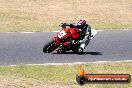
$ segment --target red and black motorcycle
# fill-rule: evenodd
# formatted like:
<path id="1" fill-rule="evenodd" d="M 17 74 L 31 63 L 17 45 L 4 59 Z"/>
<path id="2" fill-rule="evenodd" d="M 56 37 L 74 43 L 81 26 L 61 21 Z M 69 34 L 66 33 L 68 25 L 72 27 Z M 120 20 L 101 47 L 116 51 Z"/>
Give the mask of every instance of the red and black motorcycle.
<path id="1" fill-rule="evenodd" d="M 72 44 L 69 42 L 71 42 L 73 40 L 77 40 L 79 38 L 80 34 L 78 28 L 63 28 L 58 34 L 57 32 L 57 37 L 54 37 L 52 40 L 45 44 L 47 45 L 44 45 L 43 50 L 43 52 L 48 53 L 49 53 L 56 50 L 58 54 L 59 53 L 65 52 L 71 50 L 74 52 L 77 52 L 79 45 L 79 44 L 74 45 L 76 44 Z M 65 44 L 69 43 L 69 45 L 65 47 L 60 47 L 63 45 L 67 45 Z"/>
<path id="2" fill-rule="evenodd" d="M 74 40 L 78 40 L 80 36 L 80 33 L 78 28 L 71 28 L 61 27 L 63 28 L 58 34 L 57 32 L 57 37 L 55 37 L 50 41 L 44 45 L 43 50 L 43 52 L 48 53 L 52 52 L 56 50 L 58 54 L 59 53 L 65 52 L 71 50 L 75 53 L 78 53 L 78 49 L 80 45 L 81 44 L 72 44 L 71 41 Z M 91 29 L 91 33 L 92 37 L 90 35 L 89 37 L 89 41 L 97 34 L 97 30 L 93 29 Z"/>

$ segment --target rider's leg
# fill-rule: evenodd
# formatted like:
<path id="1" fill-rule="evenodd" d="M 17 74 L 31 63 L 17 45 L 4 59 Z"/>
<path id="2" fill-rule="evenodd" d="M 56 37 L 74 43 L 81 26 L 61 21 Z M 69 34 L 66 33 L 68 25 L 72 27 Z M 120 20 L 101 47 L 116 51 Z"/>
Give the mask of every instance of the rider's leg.
<path id="1" fill-rule="evenodd" d="M 78 49 L 78 52 L 83 52 L 83 51 L 88 44 L 89 44 L 90 40 L 89 39 L 83 42 L 81 42 L 81 44 Z"/>

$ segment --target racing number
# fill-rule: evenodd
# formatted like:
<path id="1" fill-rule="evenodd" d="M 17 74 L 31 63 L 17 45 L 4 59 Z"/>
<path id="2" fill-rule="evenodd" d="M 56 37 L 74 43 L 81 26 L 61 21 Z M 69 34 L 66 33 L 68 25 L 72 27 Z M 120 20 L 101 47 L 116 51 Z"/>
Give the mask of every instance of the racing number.
<path id="1" fill-rule="evenodd" d="M 61 38 L 67 34 L 63 29 L 58 35 L 59 38 Z"/>

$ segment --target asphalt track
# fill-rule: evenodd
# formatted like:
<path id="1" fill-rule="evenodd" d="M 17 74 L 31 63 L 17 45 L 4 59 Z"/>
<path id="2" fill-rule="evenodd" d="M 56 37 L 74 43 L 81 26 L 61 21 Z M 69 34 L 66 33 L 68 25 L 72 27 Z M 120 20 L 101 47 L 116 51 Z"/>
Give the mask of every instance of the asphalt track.
<path id="1" fill-rule="evenodd" d="M 108 31 L 99 31 L 98 33 L 91 41 L 84 51 L 84 54 L 82 55 L 73 54 L 71 51 L 64 54 L 58 54 L 54 52 L 55 53 L 46 54 L 42 52 L 43 45 L 48 41 L 54 36 L 56 36 L 56 33 L 52 32 L 53 33 L 49 32 L 25 33 L 0 33 L 0 65 L 8 65 L 27 64 L 36 64 L 55 63 L 66 63 L 85 62 L 104 61 L 117 61 L 128 60 L 132 60 L 132 30 L 112 30 Z"/>

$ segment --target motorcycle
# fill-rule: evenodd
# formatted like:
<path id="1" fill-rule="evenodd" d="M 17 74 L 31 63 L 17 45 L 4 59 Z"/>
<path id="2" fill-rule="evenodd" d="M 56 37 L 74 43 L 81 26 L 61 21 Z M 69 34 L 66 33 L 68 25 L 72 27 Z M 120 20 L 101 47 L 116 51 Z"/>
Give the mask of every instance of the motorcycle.
<path id="1" fill-rule="evenodd" d="M 43 50 L 44 53 L 49 53 L 55 51 L 57 51 L 57 53 L 63 53 L 67 51 L 71 50 L 75 53 L 78 53 L 78 49 L 80 45 L 81 44 L 75 44 L 69 42 L 73 41 L 71 40 L 77 40 L 80 36 L 79 29 L 77 28 L 61 28 L 63 29 L 59 32 L 58 32 L 56 37 L 55 37 L 50 41 L 44 45 Z M 89 36 L 89 42 L 92 38 L 93 40 L 93 38 L 97 33 L 98 32 L 94 29 L 91 29 L 91 35 L 93 36 Z M 68 45 L 70 46 L 62 47 L 62 46 L 67 43 L 69 43 L 71 44 Z"/>

